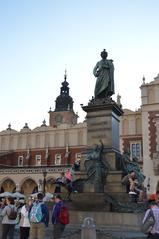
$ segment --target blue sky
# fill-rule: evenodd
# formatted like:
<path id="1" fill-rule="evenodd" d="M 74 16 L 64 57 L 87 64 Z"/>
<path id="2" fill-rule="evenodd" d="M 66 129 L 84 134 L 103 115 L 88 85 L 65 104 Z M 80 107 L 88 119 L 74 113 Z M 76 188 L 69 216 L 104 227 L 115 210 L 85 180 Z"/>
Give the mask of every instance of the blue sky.
<path id="1" fill-rule="evenodd" d="M 0 130 L 6 129 L 10 122 L 13 129 L 20 130 L 27 121 L 31 129 L 42 124 L 43 118 L 49 123 L 49 117 L 48 112 L 50 107 L 54 110 L 56 97 L 60 94 L 61 83 L 63 80 L 65 68 L 67 70 L 70 93 L 74 100 L 74 111 L 79 113 L 79 122 L 84 120 L 85 115 L 80 106 L 81 102 L 86 105 L 93 95 L 95 83 L 95 78 L 92 73 L 95 63 L 100 60 L 100 53 L 105 47 L 108 53 L 108 58 L 113 59 L 115 68 L 115 94 L 112 99 L 116 100 L 117 93 L 121 94 L 122 107 L 134 110 L 140 107 L 140 87 L 143 75 L 146 77 L 146 82 L 150 82 L 159 72 L 158 62 L 159 60 L 159 33 L 158 29 L 159 19 L 159 0 L 113 0 L 109 1 L 105 0 L 26 0 L 0 0 L 0 83 L 1 87 L 0 102 L 0 109 L 1 113 L 0 122 Z"/>

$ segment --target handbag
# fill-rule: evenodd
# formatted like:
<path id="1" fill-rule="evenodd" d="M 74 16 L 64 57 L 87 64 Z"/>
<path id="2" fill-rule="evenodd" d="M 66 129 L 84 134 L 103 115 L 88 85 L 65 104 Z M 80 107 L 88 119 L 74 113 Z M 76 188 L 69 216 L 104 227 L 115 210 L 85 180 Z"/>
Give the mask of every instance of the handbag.
<path id="1" fill-rule="evenodd" d="M 150 209 L 150 211 L 147 217 L 144 222 L 144 224 L 143 222 L 141 226 L 141 230 L 144 234 L 148 234 L 153 226 L 154 226 L 155 222 L 155 219 L 154 214 L 152 209 Z"/>

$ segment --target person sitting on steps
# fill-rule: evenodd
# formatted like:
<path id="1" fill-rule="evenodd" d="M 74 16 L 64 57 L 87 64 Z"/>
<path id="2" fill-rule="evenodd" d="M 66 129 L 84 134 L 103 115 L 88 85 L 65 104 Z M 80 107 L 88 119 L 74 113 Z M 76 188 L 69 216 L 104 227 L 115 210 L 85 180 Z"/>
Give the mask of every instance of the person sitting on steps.
<path id="1" fill-rule="evenodd" d="M 71 171 L 69 169 L 65 172 L 62 172 L 60 177 L 56 179 L 55 183 L 56 185 L 54 193 L 61 193 L 61 186 L 63 186 L 68 190 L 69 194 L 69 197 L 72 192 L 76 193 L 77 191 L 75 189 L 72 179 Z"/>
<path id="2" fill-rule="evenodd" d="M 143 189 L 142 185 L 139 185 L 138 180 L 137 181 L 135 173 L 136 172 L 132 171 L 130 173 L 125 176 L 122 180 L 122 184 L 126 185 L 126 189 L 128 194 L 129 192 L 131 202 L 133 202 L 142 201 L 143 199 Z"/>

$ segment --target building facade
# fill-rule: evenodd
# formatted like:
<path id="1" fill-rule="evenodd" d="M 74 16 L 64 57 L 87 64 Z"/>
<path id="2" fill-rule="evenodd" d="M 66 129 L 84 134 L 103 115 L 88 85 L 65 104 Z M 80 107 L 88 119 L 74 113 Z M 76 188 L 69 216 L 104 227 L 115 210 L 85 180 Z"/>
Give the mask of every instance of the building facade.
<path id="1" fill-rule="evenodd" d="M 74 113 L 73 106 L 73 99 L 69 94 L 69 90 L 66 73 L 65 74 L 60 93 L 56 100 L 55 109 L 54 111 L 49 110 L 49 126 L 47 126 L 45 120 L 43 121 L 41 126 L 31 130 L 26 122 L 25 126 L 19 132 L 11 128 L 10 124 L 6 130 L 0 132 L 0 186 L 1 192 L 6 191 L 20 191 L 26 194 L 34 193 L 42 188 L 42 186 L 45 174 L 46 184 L 46 191 L 53 192 L 54 190 L 53 182 L 58 177 L 60 172 L 65 171 L 77 160 L 80 160 L 81 154 L 86 146 L 86 141 L 87 137 L 86 132 L 86 122 L 77 124 L 78 115 Z"/>
<path id="2" fill-rule="evenodd" d="M 125 150 L 129 150 L 131 159 L 135 158 L 139 163 L 143 169 L 144 174 L 146 177 L 145 181 L 145 185 L 147 188 L 149 193 L 152 193 L 159 189 L 159 74 L 153 81 L 149 83 L 145 83 L 145 78 L 143 78 L 143 82 L 140 88 L 141 90 L 141 108 L 136 111 L 132 111 L 127 109 L 124 110 L 124 114 L 121 118 L 120 131 L 120 140 L 121 152 L 124 152 Z"/>
<path id="3" fill-rule="evenodd" d="M 31 130 L 26 122 L 24 126 L 19 132 L 11 128 L 10 124 L 6 130 L 0 132 L 0 188 L 1 192 L 6 191 L 19 191 L 26 194 L 30 194 L 43 189 L 45 179 L 45 191 L 54 192 L 54 185 L 53 183 L 62 171 L 66 171 L 76 160 L 80 160 L 82 152 L 87 148 L 87 122 L 77 123 L 78 115 L 74 112 L 73 105 L 73 100 L 69 93 L 69 85 L 66 74 L 60 90 L 60 94 L 56 99 L 54 112 L 50 108 L 49 115 L 49 125 L 46 125 L 45 119 L 42 123 L 42 125 Z M 145 78 L 143 78 L 143 82 L 141 86 L 141 108 L 135 111 L 128 109 L 123 109 L 124 113 L 120 118 L 120 148 L 122 154 L 125 151 L 129 151 L 131 160 L 137 160 L 143 170 L 145 177 L 146 175 L 145 184 L 150 194 L 159 189 L 159 74 L 151 83 L 145 83 Z M 120 104 L 120 98 L 118 95 L 117 103 Z"/>

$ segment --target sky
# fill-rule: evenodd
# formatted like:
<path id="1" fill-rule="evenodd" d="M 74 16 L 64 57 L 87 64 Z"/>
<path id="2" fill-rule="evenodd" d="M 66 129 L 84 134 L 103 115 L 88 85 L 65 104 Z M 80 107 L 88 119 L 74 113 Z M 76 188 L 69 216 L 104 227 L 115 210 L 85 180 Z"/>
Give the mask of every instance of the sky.
<path id="1" fill-rule="evenodd" d="M 135 110 L 141 106 L 140 89 L 144 75 L 147 83 L 151 82 L 159 73 L 159 33 L 158 29 L 159 21 L 159 0 L 153 0 L 78 0 L 0 0 L 0 84 L 1 88 L 0 93 L 0 131 L 5 130 L 10 122 L 12 128 L 19 131 L 27 122 L 31 129 L 41 125 L 44 118 L 49 125 L 49 116 L 48 112 L 50 108 L 54 111 L 56 98 L 60 93 L 61 84 L 64 79 L 65 68 L 67 71 L 67 79 L 70 89 L 70 95 L 74 101 L 74 111 L 78 112 L 79 118 L 78 122 L 83 122 L 85 115 L 80 104 L 86 105 L 94 94 L 94 89 L 96 80 L 92 72 L 95 65 L 100 59 L 100 54 L 103 49 L 106 49 L 108 53 L 108 59 L 113 59 L 115 70 L 115 94 L 112 99 L 116 100 L 117 94 L 121 94 L 121 102 L 124 108 Z"/>

